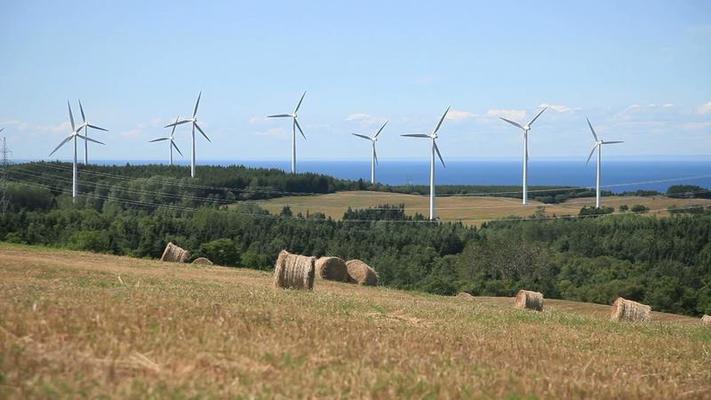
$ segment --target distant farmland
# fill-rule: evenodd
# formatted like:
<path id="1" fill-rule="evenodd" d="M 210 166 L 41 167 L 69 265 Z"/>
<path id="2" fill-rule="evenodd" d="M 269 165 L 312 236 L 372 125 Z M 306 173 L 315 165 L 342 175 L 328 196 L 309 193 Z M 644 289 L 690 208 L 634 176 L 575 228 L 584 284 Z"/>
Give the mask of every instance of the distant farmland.
<path id="1" fill-rule="evenodd" d="M 442 221 L 459 221 L 472 225 L 478 225 L 488 220 L 509 217 L 529 217 L 542 207 L 541 211 L 550 216 L 577 215 L 583 206 L 594 206 L 595 198 L 575 198 L 560 204 L 546 204 L 536 201 L 530 201 L 528 206 L 522 206 L 521 200 L 507 197 L 451 196 L 437 197 L 437 213 Z M 348 207 L 355 208 L 375 207 L 382 204 L 405 204 L 406 214 L 413 215 L 417 213 L 428 215 L 429 196 L 363 191 L 349 191 L 329 194 L 309 196 L 290 196 L 255 202 L 272 213 L 278 214 L 284 206 L 289 206 L 294 214 L 320 212 L 335 219 L 340 219 Z M 657 215 L 668 215 L 667 207 L 686 207 L 692 205 L 711 206 L 711 199 L 677 199 L 661 196 L 640 197 L 636 196 L 611 196 L 603 198 L 603 205 L 613 207 L 617 210 L 619 206 L 625 204 L 631 207 L 637 204 L 646 206 Z"/>
<path id="2" fill-rule="evenodd" d="M 615 323 L 608 321 L 609 306 L 548 300 L 542 313 L 512 309 L 511 298 L 483 298 L 465 299 L 317 281 L 314 293 L 272 289 L 270 273 L 242 269 L 171 264 L 131 258 L 0 244 L 0 398 L 74 398 L 78 397 L 165 398 L 396 398 L 637 398 L 641 399 L 704 398 L 711 397 L 711 370 L 708 366 L 711 331 L 696 318 L 656 313 L 648 324 Z"/>

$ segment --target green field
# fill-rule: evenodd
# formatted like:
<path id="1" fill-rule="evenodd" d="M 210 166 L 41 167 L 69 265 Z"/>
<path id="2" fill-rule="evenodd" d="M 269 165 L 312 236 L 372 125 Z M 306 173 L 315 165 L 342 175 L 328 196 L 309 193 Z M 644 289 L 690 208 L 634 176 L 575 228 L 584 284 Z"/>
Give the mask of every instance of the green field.
<path id="1" fill-rule="evenodd" d="M 594 206 L 595 198 L 575 198 L 560 204 L 546 204 L 536 201 L 529 201 L 529 205 L 523 206 L 519 199 L 504 197 L 460 196 L 444 196 L 437 198 L 437 213 L 442 221 L 461 221 L 470 225 L 478 225 L 489 220 L 508 217 L 529 217 L 539 209 L 549 216 L 577 215 L 583 206 Z M 340 219 L 348 207 L 355 208 L 375 207 L 384 204 L 404 204 L 406 212 L 411 215 L 418 213 L 428 216 L 429 196 L 393 193 L 362 191 L 348 191 L 322 195 L 306 196 L 292 196 L 260 201 L 256 203 L 273 213 L 278 214 L 284 206 L 289 206 L 294 213 L 320 212 L 335 219 Z M 711 206 L 711 199 L 676 199 L 663 196 L 640 197 L 636 196 L 611 196 L 603 198 L 603 205 L 617 208 L 623 204 L 630 206 L 638 204 L 648 207 L 651 213 L 668 216 L 667 207 L 686 207 L 692 205 Z"/>
<path id="2" fill-rule="evenodd" d="M 655 313 L 650 324 L 613 323 L 607 320 L 609 306 L 548 300 L 542 313 L 512 309 L 511 298 L 476 298 L 472 300 L 317 281 L 313 293 L 273 289 L 270 273 L 244 269 L 170 264 L 147 260 L 15 245 L 0 245 L 0 398 L 151 398 L 440 398 L 631 398 L 636 399 L 711 398 L 711 328 L 701 326 L 697 318 Z"/>

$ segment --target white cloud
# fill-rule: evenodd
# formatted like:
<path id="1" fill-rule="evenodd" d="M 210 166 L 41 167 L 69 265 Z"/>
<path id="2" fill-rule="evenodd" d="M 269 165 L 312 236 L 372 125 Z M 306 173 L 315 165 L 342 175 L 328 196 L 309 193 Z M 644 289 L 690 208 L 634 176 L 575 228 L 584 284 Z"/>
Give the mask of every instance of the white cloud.
<path id="1" fill-rule="evenodd" d="M 448 120 L 455 121 L 460 121 L 475 117 L 475 114 L 471 113 L 471 112 L 453 109 L 448 112 L 446 119 Z"/>
<path id="2" fill-rule="evenodd" d="M 369 114 L 365 113 L 352 113 L 345 118 L 345 121 L 352 122 L 356 122 L 365 127 L 385 123 L 386 119 L 382 117 L 373 116 Z"/>
<path id="3" fill-rule="evenodd" d="M 543 103 L 539 105 L 539 108 L 543 108 L 546 107 L 554 111 L 561 113 L 569 112 L 574 111 L 574 109 L 564 105 L 559 105 L 544 103 Z"/>
<path id="4" fill-rule="evenodd" d="M 271 128 L 264 131 L 254 133 L 258 136 L 269 137 L 274 138 L 286 136 L 286 131 L 282 128 Z"/>
<path id="5" fill-rule="evenodd" d="M 487 117 L 497 118 L 501 117 L 515 121 L 521 121 L 525 118 L 527 114 L 527 110 L 503 109 L 489 109 L 486 114 Z"/>
<path id="6" fill-rule="evenodd" d="M 120 136 L 124 138 L 134 139 L 139 137 L 142 133 L 142 129 L 138 128 L 135 128 L 125 131 L 119 133 Z"/>
<path id="7" fill-rule="evenodd" d="M 703 115 L 707 114 L 711 114 L 711 101 L 710 101 L 698 107 L 697 112 L 699 114 Z"/>
<path id="8" fill-rule="evenodd" d="M 253 116 L 248 120 L 250 124 L 259 124 L 264 123 L 268 121 L 268 118 L 261 116 Z"/>

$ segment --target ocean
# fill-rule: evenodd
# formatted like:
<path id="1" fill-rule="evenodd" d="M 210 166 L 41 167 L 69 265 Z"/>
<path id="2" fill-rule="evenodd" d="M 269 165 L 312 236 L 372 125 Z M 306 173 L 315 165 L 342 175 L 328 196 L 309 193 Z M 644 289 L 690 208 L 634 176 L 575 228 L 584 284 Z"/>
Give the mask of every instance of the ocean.
<path id="1" fill-rule="evenodd" d="M 711 160 L 692 160 L 628 161 L 611 160 L 603 162 L 602 177 L 603 189 L 616 192 L 643 190 L 655 190 L 663 192 L 671 185 L 680 184 L 691 184 L 711 188 Z M 436 173 L 436 181 L 438 185 L 460 184 L 465 185 L 521 185 L 522 174 L 521 161 L 449 161 L 445 168 L 438 163 Z M 566 185 L 584 187 L 595 187 L 595 169 L 594 160 L 588 165 L 580 161 L 565 161 L 529 161 L 529 185 Z M 376 167 L 376 180 L 382 183 L 396 185 L 429 183 L 429 161 L 398 161 L 384 160 Z M 311 172 L 325 174 L 345 179 L 370 181 L 370 161 L 299 161 L 296 168 L 300 172 Z M 206 160 L 199 164 L 225 165 L 240 164 L 252 167 L 276 168 L 286 170 L 290 169 L 290 161 L 244 161 Z M 163 163 L 166 161 L 131 161 L 130 164 Z M 103 161 L 99 163 L 123 165 L 127 161 Z M 181 161 L 180 165 L 187 165 L 187 161 Z"/>

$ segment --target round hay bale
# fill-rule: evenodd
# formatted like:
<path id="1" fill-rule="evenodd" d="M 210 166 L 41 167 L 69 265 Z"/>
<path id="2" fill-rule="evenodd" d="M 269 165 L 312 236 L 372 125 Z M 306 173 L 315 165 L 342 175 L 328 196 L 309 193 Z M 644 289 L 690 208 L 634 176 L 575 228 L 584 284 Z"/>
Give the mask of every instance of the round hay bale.
<path id="1" fill-rule="evenodd" d="M 170 242 L 166 246 L 166 247 L 159 261 L 185 263 L 190 256 L 190 252 Z"/>
<path id="2" fill-rule="evenodd" d="M 619 297 L 613 302 L 611 313 L 611 320 L 616 321 L 620 321 L 643 322 L 651 320 L 651 308 L 650 306 L 622 298 L 623 297 Z"/>
<path id="3" fill-rule="evenodd" d="M 514 307 L 521 309 L 529 309 L 537 311 L 543 311 L 543 302 L 544 298 L 542 293 L 538 292 L 524 290 L 520 290 L 516 295 L 514 303 Z"/>
<path id="4" fill-rule="evenodd" d="M 205 265 L 213 265 L 213 262 L 207 258 L 203 257 L 197 257 L 192 263 L 192 264 Z"/>
<path id="5" fill-rule="evenodd" d="M 343 282 L 348 282 L 349 280 L 346 263 L 343 259 L 336 257 L 322 257 L 317 259 L 315 265 L 317 277 L 322 279 Z"/>
<path id="6" fill-rule="evenodd" d="M 461 292 L 457 294 L 456 297 L 465 300 L 474 300 L 475 298 L 475 296 L 474 296 L 469 293 L 465 292 Z"/>
<path id="7" fill-rule="evenodd" d="M 704 325 L 708 325 L 711 326 L 711 315 L 703 315 L 701 319 L 701 323 Z"/>
<path id="8" fill-rule="evenodd" d="M 275 267 L 274 278 L 274 286 L 278 288 L 286 288 L 312 290 L 314 281 L 315 271 L 315 257 L 309 257 L 289 253 L 283 249 L 279 254 Z"/>
<path id="9" fill-rule="evenodd" d="M 355 259 L 346 262 L 347 272 L 349 277 L 349 281 L 360 285 L 371 286 L 377 285 L 378 279 L 376 271 L 371 267 L 362 261 Z"/>

